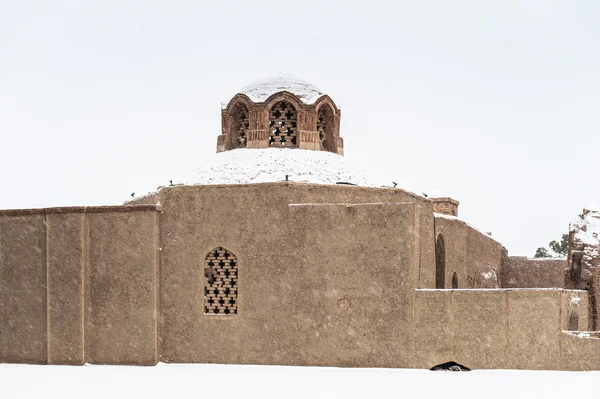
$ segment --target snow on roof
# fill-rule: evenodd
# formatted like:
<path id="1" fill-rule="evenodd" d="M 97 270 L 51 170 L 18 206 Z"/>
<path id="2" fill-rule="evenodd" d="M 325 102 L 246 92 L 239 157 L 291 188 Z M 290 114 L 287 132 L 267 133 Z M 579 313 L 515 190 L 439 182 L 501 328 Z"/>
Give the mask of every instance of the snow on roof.
<path id="1" fill-rule="evenodd" d="M 240 89 L 239 93 L 247 95 L 253 102 L 263 102 L 272 95 L 279 92 L 286 91 L 296 95 L 304 104 L 313 104 L 320 97 L 324 94 L 322 91 L 300 78 L 294 75 L 286 73 L 279 74 L 258 80 Z"/>
<path id="2" fill-rule="evenodd" d="M 482 231 L 476 227 L 465 221 L 455 216 L 439 213 L 434 212 L 434 217 L 436 218 L 440 218 L 452 220 L 455 220 L 462 223 L 476 231 L 480 233 L 486 237 L 500 244 L 502 244 L 500 242 L 491 236 L 489 234 Z"/>
<path id="3" fill-rule="evenodd" d="M 584 208 L 582 214 L 578 216 L 576 220 L 571 223 L 569 227 L 569 231 L 575 231 L 574 239 L 584 244 L 592 246 L 596 246 L 600 245 L 600 209 L 596 206 L 589 206 Z"/>
<path id="4" fill-rule="evenodd" d="M 320 184 L 350 183 L 363 186 L 369 186 L 374 185 L 368 182 L 361 169 L 342 156 L 331 152 L 283 148 L 270 148 L 266 149 L 237 149 L 218 153 L 201 164 L 195 175 L 187 184 L 241 184 L 285 181 L 287 174 L 289 180 L 295 182 L 306 182 Z"/>

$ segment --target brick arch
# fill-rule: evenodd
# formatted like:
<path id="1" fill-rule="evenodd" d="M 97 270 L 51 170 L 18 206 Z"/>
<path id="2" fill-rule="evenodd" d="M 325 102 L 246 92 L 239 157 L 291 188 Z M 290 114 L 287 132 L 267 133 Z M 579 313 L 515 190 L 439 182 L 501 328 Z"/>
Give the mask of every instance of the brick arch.
<path id="1" fill-rule="evenodd" d="M 245 148 L 247 144 L 247 133 L 249 129 L 249 111 L 247 106 L 243 102 L 238 102 L 231 108 L 228 124 L 228 140 L 230 144 L 229 148 L 233 149 L 238 148 Z"/>
<path id="2" fill-rule="evenodd" d="M 266 99 L 264 103 L 267 109 L 271 109 L 275 104 L 282 101 L 286 101 L 292 104 L 297 111 L 300 112 L 305 104 L 294 94 L 286 91 L 281 91 L 283 92 L 278 92 L 273 94 Z"/>
<path id="3" fill-rule="evenodd" d="M 443 235 L 441 233 L 437 236 L 435 249 L 436 267 L 436 283 L 435 288 L 440 289 L 445 289 L 445 257 L 446 253 L 445 248 L 445 243 Z"/>
<path id="4" fill-rule="evenodd" d="M 337 143 L 335 138 L 336 134 L 335 123 L 335 112 L 330 104 L 324 103 L 319 108 L 317 112 L 316 125 L 315 130 L 318 132 L 321 149 L 329 151 L 336 152 Z"/>
<path id="5" fill-rule="evenodd" d="M 248 132 L 250 129 L 250 111 L 253 105 L 249 98 L 241 93 L 233 97 L 222 111 L 222 134 L 219 139 L 223 146 L 222 150 L 229 150 L 237 148 L 243 148 L 247 146 Z"/>
<path id="6" fill-rule="evenodd" d="M 225 315 L 238 313 L 238 259 L 232 252 L 223 247 L 216 247 L 209 251 L 204 260 L 204 297 L 203 304 L 204 314 Z"/>
<path id="7" fill-rule="evenodd" d="M 296 107 L 290 102 L 286 100 L 282 100 L 273 104 L 269 109 L 269 147 L 298 147 L 298 108 Z"/>

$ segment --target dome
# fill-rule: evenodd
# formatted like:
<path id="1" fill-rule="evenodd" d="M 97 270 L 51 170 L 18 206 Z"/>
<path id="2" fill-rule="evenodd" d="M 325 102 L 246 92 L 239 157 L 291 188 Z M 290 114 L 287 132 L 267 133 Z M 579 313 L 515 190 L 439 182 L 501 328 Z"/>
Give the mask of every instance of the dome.
<path id="1" fill-rule="evenodd" d="M 251 149 L 242 148 L 215 154 L 212 158 L 203 162 L 192 179 L 188 184 L 240 184 L 274 182 L 284 181 L 288 175 L 290 181 L 323 184 L 350 183 L 358 185 L 368 185 L 362 170 L 340 155 L 330 152 L 299 149 L 283 149 L 279 148 Z"/>
<path id="2" fill-rule="evenodd" d="M 316 100 L 324 94 L 322 91 L 300 78 L 291 74 L 284 73 L 261 79 L 256 81 L 240 89 L 239 93 L 244 94 L 250 98 L 253 102 L 264 102 L 272 95 L 279 92 L 286 91 L 295 95 L 305 104 L 314 104 Z"/>

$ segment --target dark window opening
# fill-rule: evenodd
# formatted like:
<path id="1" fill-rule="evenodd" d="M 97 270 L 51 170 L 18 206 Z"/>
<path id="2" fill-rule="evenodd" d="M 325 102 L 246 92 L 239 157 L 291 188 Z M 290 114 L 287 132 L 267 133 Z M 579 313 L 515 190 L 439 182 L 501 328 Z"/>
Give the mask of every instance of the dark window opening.
<path id="1" fill-rule="evenodd" d="M 457 289 L 458 287 L 458 280 L 457 273 L 455 272 L 453 272 L 452 281 L 452 289 Z"/>
<path id="2" fill-rule="evenodd" d="M 436 241 L 436 249 L 435 253 L 436 255 L 436 283 L 435 288 L 440 289 L 445 289 L 445 246 L 443 234 L 439 234 Z"/>

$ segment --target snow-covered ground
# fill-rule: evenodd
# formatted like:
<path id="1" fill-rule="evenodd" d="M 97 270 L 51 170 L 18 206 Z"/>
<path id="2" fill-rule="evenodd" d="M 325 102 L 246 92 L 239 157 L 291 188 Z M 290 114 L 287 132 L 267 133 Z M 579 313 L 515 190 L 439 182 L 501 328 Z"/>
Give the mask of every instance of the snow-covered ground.
<path id="1" fill-rule="evenodd" d="M 580 396 L 597 392 L 600 372 L 511 371 L 499 370 L 463 372 L 433 372 L 425 370 L 385 369 L 354 369 L 299 367 L 161 364 L 155 367 L 101 366 L 53 366 L 7 365 L 0 365 L 0 394 L 2 398 L 118 398 L 209 398 L 214 399 L 281 398 L 401 398 L 406 397 L 443 398 L 546 398 Z"/>

